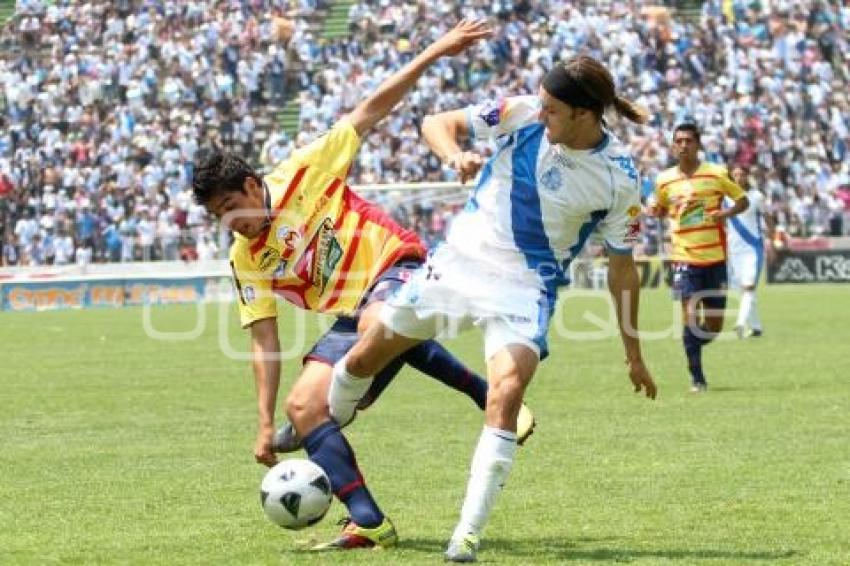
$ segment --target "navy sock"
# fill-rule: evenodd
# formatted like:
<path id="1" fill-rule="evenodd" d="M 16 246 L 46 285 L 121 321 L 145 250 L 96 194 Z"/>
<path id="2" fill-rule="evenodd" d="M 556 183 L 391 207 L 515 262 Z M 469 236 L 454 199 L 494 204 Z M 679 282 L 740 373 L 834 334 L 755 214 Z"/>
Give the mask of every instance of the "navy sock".
<path id="1" fill-rule="evenodd" d="M 336 423 L 328 421 L 315 429 L 304 438 L 304 446 L 310 459 L 323 468 L 329 478 L 333 492 L 348 509 L 349 515 L 357 525 L 368 528 L 376 527 L 383 521 L 384 516 L 371 495 L 359 470 L 353 451 Z"/>
<path id="2" fill-rule="evenodd" d="M 486 404 L 487 388 L 487 381 L 471 371 L 441 345 L 433 340 L 428 340 L 417 345 L 400 356 L 407 364 L 449 386 L 468 395 L 480 409 L 484 409 Z"/>
<path id="3" fill-rule="evenodd" d="M 701 338 L 700 336 L 701 344 L 704 346 L 712 342 L 719 334 L 706 329 L 704 326 L 700 326 Z"/>
<path id="4" fill-rule="evenodd" d="M 690 326 L 685 326 L 683 332 L 683 343 L 688 362 L 689 371 L 690 371 L 693 383 L 705 383 L 706 381 L 702 368 L 701 359 L 701 348 L 707 341 L 697 336 L 692 330 Z"/>

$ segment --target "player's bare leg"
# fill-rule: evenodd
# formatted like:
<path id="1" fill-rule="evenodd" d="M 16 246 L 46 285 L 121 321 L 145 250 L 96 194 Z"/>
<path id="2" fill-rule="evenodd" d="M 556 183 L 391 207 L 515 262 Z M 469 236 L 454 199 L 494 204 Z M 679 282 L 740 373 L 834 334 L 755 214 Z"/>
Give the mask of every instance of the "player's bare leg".
<path id="1" fill-rule="evenodd" d="M 375 375 L 397 356 L 425 340 L 411 338 L 395 333 L 378 320 L 370 326 L 351 350 L 334 366 L 333 377 L 328 395 L 330 413 L 337 422 L 348 422 L 354 415 L 358 404 L 372 384 Z"/>
<path id="2" fill-rule="evenodd" d="M 532 378 L 538 363 L 538 354 L 527 346 L 512 344 L 500 350 L 488 360 L 488 376 L 490 387 L 487 403 L 485 424 L 472 460 L 470 476 L 459 522 L 454 531 L 445 553 L 445 559 L 456 562 L 474 562 L 481 534 L 497 497 L 504 485 L 511 470 L 517 445 L 516 425 L 525 389 Z"/>
<path id="3" fill-rule="evenodd" d="M 318 426 L 328 420 L 329 416 L 327 405 L 327 393 L 331 378 L 332 368 L 327 364 L 315 361 L 307 361 L 303 368 L 301 373 L 291 388 L 287 397 L 285 408 L 289 421 L 294 427 L 300 437 L 304 438 Z"/>

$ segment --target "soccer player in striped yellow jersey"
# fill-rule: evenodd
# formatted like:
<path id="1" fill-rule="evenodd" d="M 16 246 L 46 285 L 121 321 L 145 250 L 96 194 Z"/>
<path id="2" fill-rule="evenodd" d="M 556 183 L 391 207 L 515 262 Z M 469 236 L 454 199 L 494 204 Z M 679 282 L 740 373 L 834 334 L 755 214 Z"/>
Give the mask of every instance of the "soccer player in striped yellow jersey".
<path id="1" fill-rule="evenodd" d="M 672 154 L 679 160 L 677 165 L 660 173 L 656 180 L 655 203 L 652 211 L 659 216 L 669 215 L 671 233 L 673 272 L 673 298 L 681 302 L 684 327 L 683 342 L 692 382 L 691 391 L 699 393 L 707 390 L 707 382 L 702 368 L 701 357 L 702 347 L 711 342 L 722 329 L 726 300 L 727 280 L 725 220 L 745 210 L 749 206 L 746 194 L 732 179 L 724 166 L 699 161 L 700 131 L 694 123 L 683 123 L 674 129 Z M 725 196 L 734 202 L 733 206 L 724 209 L 721 205 Z"/>
<path id="2" fill-rule="evenodd" d="M 377 505 L 366 486 L 350 445 L 340 431 L 340 424 L 331 420 L 326 403 L 332 367 L 356 342 L 358 333 L 376 322 L 381 303 L 400 286 L 423 261 L 426 252 L 417 235 L 396 225 L 381 209 L 357 196 L 344 182 L 365 133 L 386 116 L 430 65 L 443 56 L 457 54 L 491 32 L 484 23 L 463 21 L 408 63 L 319 139 L 299 150 L 263 178 L 238 156 L 220 152 L 201 157 L 195 165 L 193 188 L 195 198 L 237 234 L 230 254 L 242 326 L 250 329 L 259 418 L 254 454 L 256 461 L 271 466 L 276 462 L 274 418 L 281 371 L 276 297 L 281 297 L 303 309 L 337 315 L 337 320 L 305 356 L 300 374 L 291 387 L 285 408 L 299 444 L 328 474 L 333 492 L 346 506 L 350 515 L 341 534 L 329 543 L 318 545 L 315 550 L 324 550 L 393 545 L 397 540 L 396 530 Z M 370 390 L 360 408 L 369 405 L 405 363 L 469 395 L 483 410 L 488 386 L 433 340 L 404 352 L 388 366 L 379 385 Z M 527 412 L 522 427 L 527 437 L 534 422 Z"/>

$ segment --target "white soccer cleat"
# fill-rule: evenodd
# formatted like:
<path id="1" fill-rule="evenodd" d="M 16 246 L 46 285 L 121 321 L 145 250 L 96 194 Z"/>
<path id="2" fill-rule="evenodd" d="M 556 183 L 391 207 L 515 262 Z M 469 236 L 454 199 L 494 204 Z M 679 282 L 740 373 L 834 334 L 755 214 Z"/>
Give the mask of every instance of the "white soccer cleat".
<path id="1" fill-rule="evenodd" d="M 468 534 L 459 539 L 453 539 L 449 542 L 446 550 L 444 554 L 445 560 L 450 562 L 465 563 L 476 562 L 476 554 L 480 545 L 480 541 L 478 537 L 472 534 Z"/>

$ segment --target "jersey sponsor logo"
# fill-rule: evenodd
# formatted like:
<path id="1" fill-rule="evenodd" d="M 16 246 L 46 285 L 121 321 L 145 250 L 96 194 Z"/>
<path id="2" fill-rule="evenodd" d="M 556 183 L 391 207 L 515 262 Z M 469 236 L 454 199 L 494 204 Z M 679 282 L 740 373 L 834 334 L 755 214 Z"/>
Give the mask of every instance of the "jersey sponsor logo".
<path id="1" fill-rule="evenodd" d="M 276 249 L 272 248 L 266 248 L 261 255 L 259 260 L 258 267 L 259 271 L 265 271 L 277 264 L 280 258 L 280 253 Z"/>
<path id="2" fill-rule="evenodd" d="M 553 192 L 558 190 L 562 184 L 562 176 L 560 170 L 556 167 L 553 166 L 544 172 L 541 178 L 541 182 L 544 188 Z"/>
<path id="3" fill-rule="evenodd" d="M 679 212 L 679 228 L 690 227 L 700 225 L 705 222 L 705 210 L 704 205 L 700 202 L 693 203 L 686 203 Z"/>
<path id="4" fill-rule="evenodd" d="M 323 291 L 331 277 L 337 265 L 344 254 L 342 247 L 338 242 L 331 218 L 325 218 L 303 253 L 294 267 L 294 271 L 297 276 Z"/>

